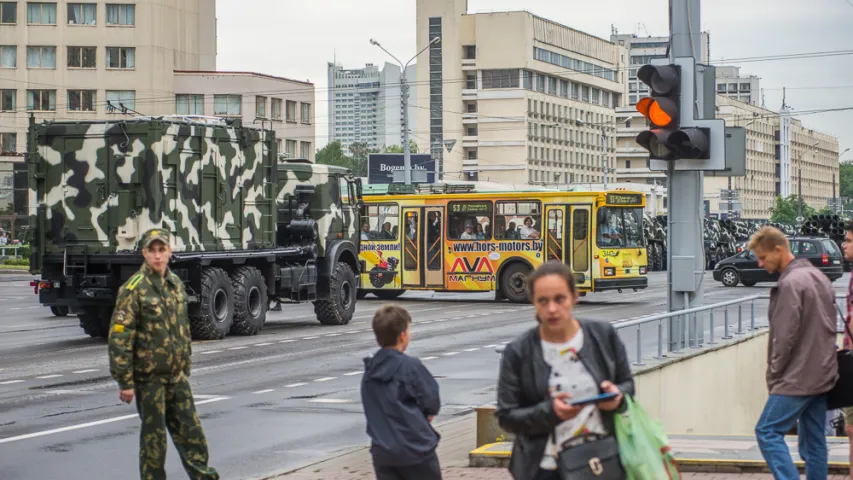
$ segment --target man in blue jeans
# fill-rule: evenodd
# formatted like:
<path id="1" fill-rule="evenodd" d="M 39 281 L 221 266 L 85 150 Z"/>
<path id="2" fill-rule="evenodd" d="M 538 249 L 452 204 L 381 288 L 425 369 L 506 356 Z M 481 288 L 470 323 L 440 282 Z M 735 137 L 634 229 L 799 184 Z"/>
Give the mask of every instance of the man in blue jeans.
<path id="1" fill-rule="evenodd" d="M 798 437 L 799 454 L 806 464 L 806 476 L 808 480 L 826 479 L 828 472 L 828 456 L 824 428 L 827 405 L 825 393 L 831 390 L 837 381 L 835 292 L 829 279 L 806 259 L 797 259 L 791 251 L 789 240 L 780 230 L 772 227 L 764 227 L 751 238 L 747 248 L 755 253 L 760 266 L 770 273 L 780 273 L 777 286 L 772 288 L 768 312 L 769 324 L 767 382 L 769 397 L 755 429 L 758 445 L 775 479 L 798 479 L 799 475 L 784 439 L 784 435 L 798 422 Z"/>

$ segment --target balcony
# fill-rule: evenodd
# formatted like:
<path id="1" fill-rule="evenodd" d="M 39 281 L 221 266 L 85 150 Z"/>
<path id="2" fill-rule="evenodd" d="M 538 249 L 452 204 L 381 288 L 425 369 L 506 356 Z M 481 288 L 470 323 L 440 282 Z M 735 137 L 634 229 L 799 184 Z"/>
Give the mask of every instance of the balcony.
<path id="1" fill-rule="evenodd" d="M 472 99 L 472 100 L 477 98 L 477 89 L 475 88 L 465 88 L 463 89 L 462 90 L 462 98 L 465 99 Z"/>

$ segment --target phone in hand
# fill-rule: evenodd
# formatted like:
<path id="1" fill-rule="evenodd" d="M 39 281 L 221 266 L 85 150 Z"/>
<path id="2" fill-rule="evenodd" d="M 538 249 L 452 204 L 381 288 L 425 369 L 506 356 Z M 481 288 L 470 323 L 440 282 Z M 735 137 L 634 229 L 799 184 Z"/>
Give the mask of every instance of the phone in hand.
<path id="1" fill-rule="evenodd" d="M 603 401 L 610 400 L 617 397 L 619 393 L 601 393 L 601 394 L 591 397 L 580 399 L 571 399 L 565 403 L 567 403 L 572 406 L 584 406 L 590 404 L 597 403 Z"/>

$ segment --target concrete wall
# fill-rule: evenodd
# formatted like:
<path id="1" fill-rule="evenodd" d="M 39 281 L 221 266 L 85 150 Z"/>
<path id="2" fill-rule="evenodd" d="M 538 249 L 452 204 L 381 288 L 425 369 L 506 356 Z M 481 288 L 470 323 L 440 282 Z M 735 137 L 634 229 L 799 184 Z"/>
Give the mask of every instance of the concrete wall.
<path id="1" fill-rule="evenodd" d="M 668 434 L 737 435 L 751 435 L 768 396 L 765 381 L 767 334 L 766 330 L 732 343 L 699 352 L 695 355 L 638 371 L 635 375 L 637 398 L 650 416 L 660 420 Z"/>

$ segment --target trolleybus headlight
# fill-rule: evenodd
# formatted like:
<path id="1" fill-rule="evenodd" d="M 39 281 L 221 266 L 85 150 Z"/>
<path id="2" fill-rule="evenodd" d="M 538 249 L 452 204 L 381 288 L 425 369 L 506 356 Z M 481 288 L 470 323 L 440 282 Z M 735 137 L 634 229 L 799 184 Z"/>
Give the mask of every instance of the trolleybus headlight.
<path id="1" fill-rule="evenodd" d="M 645 266 L 640 266 L 639 268 L 639 272 L 642 276 L 643 275 L 647 274 L 647 267 Z"/>
<path id="2" fill-rule="evenodd" d="M 607 276 L 615 276 L 616 271 L 615 267 L 607 267 L 605 268 L 604 269 L 604 275 Z"/>

